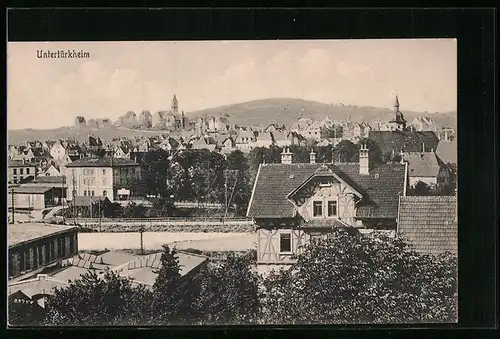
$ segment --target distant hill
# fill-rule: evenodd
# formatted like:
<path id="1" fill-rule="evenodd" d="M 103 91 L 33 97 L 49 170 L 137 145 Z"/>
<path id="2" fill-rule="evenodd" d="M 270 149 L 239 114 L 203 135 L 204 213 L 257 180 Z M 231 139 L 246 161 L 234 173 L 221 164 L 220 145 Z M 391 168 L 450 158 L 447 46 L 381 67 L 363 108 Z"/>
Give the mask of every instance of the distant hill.
<path id="1" fill-rule="evenodd" d="M 127 137 L 132 138 L 143 135 L 148 136 L 152 136 L 162 134 L 162 131 L 133 130 L 112 126 L 103 127 L 98 129 L 85 126 L 83 127 L 62 127 L 54 129 L 40 130 L 31 129 L 13 130 L 8 130 L 8 144 L 19 144 L 27 141 L 42 140 L 56 140 L 62 138 L 75 138 L 81 142 L 88 141 L 88 135 L 90 133 L 104 140 L 111 140 L 116 137 Z"/>
<path id="2" fill-rule="evenodd" d="M 394 115 L 392 109 L 349 105 L 333 105 L 312 101 L 287 98 L 273 98 L 252 101 L 206 109 L 198 111 L 185 113 L 188 119 L 196 119 L 205 114 L 209 116 L 226 116 L 231 124 L 246 125 L 259 125 L 266 126 L 275 123 L 289 127 L 301 117 L 322 120 L 327 116 L 333 119 L 343 120 L 349 117 L 354 121 L 363 120 L 370 121 L 376 119 L 387 120 L 392 119 Z M 97 129 L 88 126 L 74 127 L 64 127 L 47 130 L 40 130 L 28 129 L 8 131 L 8 144 L 15 144 L 36 140 L 53 140 L 61 138 L 76 138 L 83 141 L 87 140 L 89 132 L 105 140 L 109 140 L 119 136 L 128 137 L 147 135 L 151 136 L 165 133 L 164 131 L 132 130 L 111 125 Z M 424 115 L 432 117 L 436 123 L 442 126 L 456 126 L 456 112 L 438 113 L 412 112 L 404 110 L 404 102 L 402 102 L 402 111 L 406 119 L 410 122 L 414 117 Z"/>
<path id="3" fill-rule="evenodd" d="M 393 118 L 395 113 L 390 109 L 364 106 L 344 105 L 333 105 L 312 101 L 298 99 L 284 98 L 273 98 L 252 101 L 206 109 L 198 111 L 185 113 L 187 118 L 195 119 L 205 114 L 208 116 L 226 116 L 231 123 L 245 125 L 267 125 L 275 123 L 289 127 L 301 117 L 308 118 L 315 120 L 322 120 L 327 116 L 333 119 L 337 119 L 342 120 L 351 117 L 352 121 L 363 120 L 370 121 L 375 119 L 388 120 Z M 406 120 L 410 121 L 417 116 L 423 115 L 432 117 L 436 123 L 442 126 L 456 126 L 456 112 L 436 113 L 415 112 L 404 110 L 404 102 L 402 102 L 401 110 L 404 115 Z"/>

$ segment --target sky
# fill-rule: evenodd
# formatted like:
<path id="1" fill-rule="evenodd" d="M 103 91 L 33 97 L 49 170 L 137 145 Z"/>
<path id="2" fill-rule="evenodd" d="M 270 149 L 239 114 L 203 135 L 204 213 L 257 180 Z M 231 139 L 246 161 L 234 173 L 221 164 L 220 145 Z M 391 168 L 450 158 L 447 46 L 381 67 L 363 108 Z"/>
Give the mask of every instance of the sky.
<path id="1" fill-rule="evenodd" d="M 455 39 L 372 40 L 301 40 L 161 42 L 87 42 L 7 43 L 7 69 L 8 129 L 34 128 L 41 129 L 72 125 L 76 116 L 116 119 L 128 111 L 139 113 L 144 110 L 155 111 L 169 109 L 174 93 L 179 101 L 179 109 L 187 112 L 252 100 L 281 97 L 319 101 L 325 103 L 392 108 L 395 94 L 399 95 L 401 110 L 436 112 L 456 111 L 457 101 L 457 47 Z M 37 58 L 37 51 L 57 51 L 58 49 L 90 52 L 90 59 L 51 59 Z"/>

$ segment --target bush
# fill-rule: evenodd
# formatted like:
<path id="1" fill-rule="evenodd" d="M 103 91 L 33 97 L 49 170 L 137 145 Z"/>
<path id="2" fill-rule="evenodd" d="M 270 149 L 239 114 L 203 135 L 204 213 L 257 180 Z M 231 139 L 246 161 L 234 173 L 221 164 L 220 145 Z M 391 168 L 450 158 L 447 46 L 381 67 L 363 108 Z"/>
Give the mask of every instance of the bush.
<path id="1" fill-rule="evenodd" d="M 439 256 L 423 255 L 412 251 L 404 241 L 398 238 L 392 239 L 380 234 L 370 237 L 350 233 L 340 229 L 331 239 L 319 243 L 298 257 L 298 262 L 289 270 L 273 274 L 263 282 L 265 291 L 261 318 L 271 323 L 291 323 L 312 324 L 341 323 L 404 323 L 455 322 L 457 318 L 457 258 L 449 254 Z"/>

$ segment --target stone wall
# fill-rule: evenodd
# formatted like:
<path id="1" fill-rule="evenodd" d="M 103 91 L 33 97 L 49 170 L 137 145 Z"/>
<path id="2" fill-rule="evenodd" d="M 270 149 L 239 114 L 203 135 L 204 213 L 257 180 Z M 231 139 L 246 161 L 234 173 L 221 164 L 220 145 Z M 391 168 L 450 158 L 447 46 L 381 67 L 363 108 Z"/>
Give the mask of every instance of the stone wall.
<path id="1" fill-rule="evenodd" d="M 213 232 L 224 233 L 251 233 L 255 232 L 256 228 L 254 224 L 246 223 L 227 223 L 213 224 L 215 223 L 207 224 L 202 223 L 196 224 L 188 224 L 184 225 L 178 224 L 147 224 L 142 225 L 105 223 L 100 226 L 97 224 L 81 224 L 79 232 L 105 232 L 137 232 L 142 227 L 145 232 L 184 232 L 207 233 Z"/>

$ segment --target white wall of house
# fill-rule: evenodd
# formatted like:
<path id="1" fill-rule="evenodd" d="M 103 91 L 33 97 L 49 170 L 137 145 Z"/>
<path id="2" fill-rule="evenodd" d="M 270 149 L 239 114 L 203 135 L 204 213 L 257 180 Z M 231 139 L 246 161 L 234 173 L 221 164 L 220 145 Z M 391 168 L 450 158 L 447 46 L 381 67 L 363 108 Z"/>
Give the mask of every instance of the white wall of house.
<path id="1" fill-rule="evenodd" d="M 66 155 L 66 151 L 64 147 L 59 143 L 56 143 L 51 147 L 50 152 L 51 157 L 57 161 L 58 160 L 62 160 Z"/>
<path id="2" fill-rule="evenodd" d="M 112 202 L 114 199 L 113 191 L 114 179 L 111 167 L 69 167 L 66 172 L 67 194 L 68 199 L 71 200 L 73 196 L 73 190 L 75 190 L 77 196 L 92 195 L 92 191 L 94 196 L 102 196 L 106 195 Z"/>
<path id="3" fill-rule="evenodd" d="M 337 182 L 327 186 L 322 187 L 320 186 L 316 187 L 313 195 L 302 205 L 298 209 L 299 214 L 307 221 L 313 220 L 336 219 L 341 219 L 342 221 L 351 225 L 355 225 L 354 216 L 355 218 L 355 200 L 354 191 L 348 186 L 342 183 Z M 317 213 L 321 208 L 321 215 L 315 215 L 315 208 Z"/>

